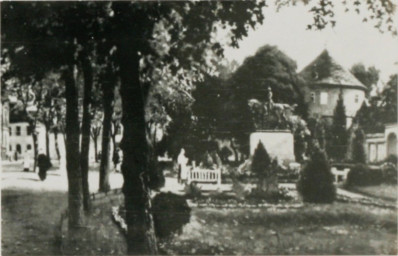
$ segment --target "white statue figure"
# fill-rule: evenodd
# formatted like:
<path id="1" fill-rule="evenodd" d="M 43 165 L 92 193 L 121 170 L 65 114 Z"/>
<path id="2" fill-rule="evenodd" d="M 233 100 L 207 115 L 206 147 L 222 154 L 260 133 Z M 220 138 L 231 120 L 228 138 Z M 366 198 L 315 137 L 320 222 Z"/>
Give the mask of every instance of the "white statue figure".
<path id="1" fill-rule="evenodd" d="M 188 170 L 189 172 L 187 165 L 189 159 L 185 156 L 185 150 L 182 148 L 179 154 L 177 159 L 178 167 L 178 182 L 181 183 L 187 180 L 188 176 Z"/>
<path id="2" fill-rule="evenodd" d="M 31 152 L 28 148 L 25 152 L 23 160 L 23 169 L 25 172 L 29 172 L 31 163 Z"/>

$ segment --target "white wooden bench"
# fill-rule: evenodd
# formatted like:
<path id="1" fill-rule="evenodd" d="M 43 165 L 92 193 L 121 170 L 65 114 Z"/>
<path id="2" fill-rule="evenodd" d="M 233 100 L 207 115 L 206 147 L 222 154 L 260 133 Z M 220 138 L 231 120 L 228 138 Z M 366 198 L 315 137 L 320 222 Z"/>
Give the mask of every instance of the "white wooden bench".
<path id="1" fill-rule="evenodd" d="M 221 185 L 221 169 L 215 170 L 195 168 L 188 172 L 187 184 L 188 183 L 189 184 L 193 182 L 202 183 L 211 183 L 216 182 L 218 187 Z"/>

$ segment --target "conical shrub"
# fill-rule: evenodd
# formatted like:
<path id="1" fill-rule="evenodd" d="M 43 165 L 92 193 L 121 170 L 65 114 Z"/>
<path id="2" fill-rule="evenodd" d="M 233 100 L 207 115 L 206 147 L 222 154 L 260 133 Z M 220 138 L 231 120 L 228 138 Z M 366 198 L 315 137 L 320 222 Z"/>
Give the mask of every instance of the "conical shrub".
<path id="1" fill-rule="evenodd" d="M 327 157 L 325 153 L 319 149 L 316 149 L 311 155 L 310 159 L 304 167 L 299 180 L 297 186 L 298 191 L 302 197 L 304 202 L 321 203 L 331 203 L 335 200 L 336 194 L 336 189 L 333 183 L 333 176 L 331 172 L 329 163 Z"/>

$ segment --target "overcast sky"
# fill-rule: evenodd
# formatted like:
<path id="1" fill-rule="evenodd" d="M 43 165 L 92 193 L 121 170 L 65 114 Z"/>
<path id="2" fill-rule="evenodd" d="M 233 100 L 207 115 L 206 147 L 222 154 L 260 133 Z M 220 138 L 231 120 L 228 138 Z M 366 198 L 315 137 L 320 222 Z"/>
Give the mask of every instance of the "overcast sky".
<path id="1" fill-rule="evenodd" d="M 281 50 L 297 62 L 299 71 L 308 64 L 326 48 L 332 56 L 342 65 L 349 69 L 355 63 L 361 62 L 368 66 L 372 65 L 381 70 L 381 77 L 386 82 L 390 75 L 398 72 L 398 37 L 392 36 L 390 32 L 382 34 L 369 23 L 362 23 L 363 17 L 353 12 L 344 13 L 342 5 L 337 7 L 336 17 L 337 23 L 335 28 L 328 28 L 322 31 L 314 31 L 306 30 L 308 24 L 311 24 L 312 16 L 308 12 L 308 8 L 299 3 L 296 7 L 285 7 L 278 12 L 272 7 L 265 9 L 265 20 L 263 25 L 257 27 L 255 31 L 250 31 L 248 37 L 241 41 L 239 49 L 227 48 L 225 52 L 226 59 L 235 60 L 241 64 L 245 57 L 255 54 L 258 48 L 266 44 L 275 45 Z M 396 14 L 396 22 L 398 18 Z"/>

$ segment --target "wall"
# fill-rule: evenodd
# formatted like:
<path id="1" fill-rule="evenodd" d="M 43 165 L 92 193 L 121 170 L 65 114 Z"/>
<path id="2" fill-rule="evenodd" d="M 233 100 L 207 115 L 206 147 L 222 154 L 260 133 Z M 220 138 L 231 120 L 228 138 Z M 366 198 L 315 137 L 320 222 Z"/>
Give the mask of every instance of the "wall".
<path id="1" fill-rule="evenodd" d="M 250 154 L 253 155 L 256 148 L 260 140 L 265 147 L 268 153 L 272 157 L 276 157 L 280 160 L 287 162 L 295 162 L 294 149 L 294 144 L 293 135 L 288 131 L 275 131 L 269 130 L 271 131 L 255 132 L 250 135 Z"/>
<path id="2" fill-rule="evenodd" d="M 386 145 L 386 156 L 391 155 L 389 154 L 397 155 L 397 151 L 398 151 L 397 147 L 398 129 L 398 124 L 387 124 L 385 127 L 385 133 L 384 133 Z"/>
<path id="3" fill-rule="evenodd" d="M 335 107 L 336 107 L 340 92 L 340 88 L 332 87 L 328 86 L 322 87 L 322 85 L 312 86 L 309 93 L 306 97 L 309 104 L 309 112 L 311 117 L 320 117 L 324 116 L 331 117 L 333 116 Z M 362 89 L 348 88 L 342 88 L 344 103 L 346 109 L 346 113 L 347 117 L 354 117 L 361 106 L 365 98 L 365 93 Z M 327 100 L 327 104 L 321 104 L 321 93 L 325 91 L 328 95 Z M 315 102 L 312 101 L 311 97 L 311 93 L 315 93 Z M 348 118 L 347 122 L 347 126 L 351 125 L 351 118 Z M 356 96 L 358 96 L 358 100 L 356 103 L 355 100 Z"/>

